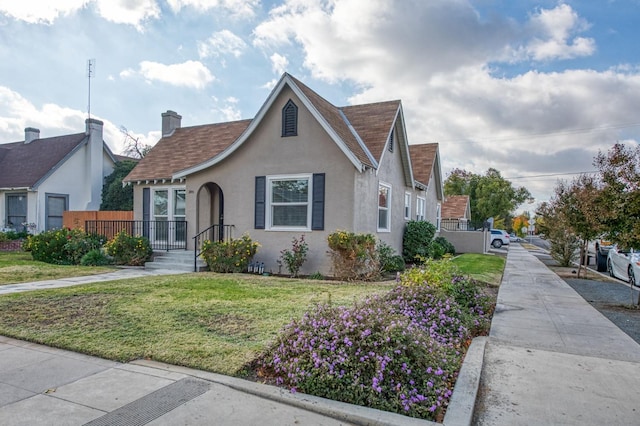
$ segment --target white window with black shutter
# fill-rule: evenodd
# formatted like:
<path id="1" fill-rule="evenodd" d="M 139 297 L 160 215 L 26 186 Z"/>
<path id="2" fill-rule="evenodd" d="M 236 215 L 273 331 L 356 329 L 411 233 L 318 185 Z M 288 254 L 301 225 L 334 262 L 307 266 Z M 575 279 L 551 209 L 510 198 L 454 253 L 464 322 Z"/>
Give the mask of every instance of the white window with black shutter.
<path id="1" fill-rule="evenodd" d="M 307 231 L 324 229 L 324 212 L 325 174 L 306 174 L 261 176 L 255 177 L 255 228 L 276 231 Z"/>

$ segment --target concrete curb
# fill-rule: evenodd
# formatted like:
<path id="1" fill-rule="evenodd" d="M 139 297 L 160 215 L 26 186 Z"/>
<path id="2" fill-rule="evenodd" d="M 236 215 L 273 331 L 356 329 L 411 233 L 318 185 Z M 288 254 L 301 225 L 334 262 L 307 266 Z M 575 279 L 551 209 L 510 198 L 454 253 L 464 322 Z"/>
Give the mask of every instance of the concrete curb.
<path id="1" fill-rule="evenodd" d="M 470 426 L 472 423 L 475 405 L 480 382 L 484 359 L 484 354 L 488 339 L 485 335 L 474 339 L 468 349 L 457 379 L 453 394 L 450 400 L 448 408 L 445 415 L 443 424 L 447 426 Z"/>
<path id="2" fill-rule="evenodd" d="M 370 426 L 420 426 L 439 425 L 439 423 L 414 418 L 370 408 L 355 405 L 304 394 L 295 394 L 286 389 L 227 376 L 146 360 L 137 360 L 129 363 L 142 366 L 169 371 L 177 372 L 206 380 L 229 387 L 233 389 L 253 395 L 313 412 L 355 425 Z"/>

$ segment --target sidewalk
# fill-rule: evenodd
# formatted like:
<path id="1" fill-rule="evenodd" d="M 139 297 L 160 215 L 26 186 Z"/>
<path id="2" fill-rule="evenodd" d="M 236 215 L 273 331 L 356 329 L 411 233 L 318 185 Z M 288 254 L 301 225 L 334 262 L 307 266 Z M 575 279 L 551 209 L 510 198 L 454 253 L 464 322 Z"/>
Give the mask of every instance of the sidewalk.
<path id="1" fill-rule="evenodd" d="M 640 390 L 640 346 L 588 303 L 538 259 L 519 245 L 512 245 L 510 249 L 485 354 L 478 397 L 475 409 L 475 423 L 479 425 L 528 425 L 532 424 L 593 425 L 631 425 L 639 423 L 637 407 Z"/>

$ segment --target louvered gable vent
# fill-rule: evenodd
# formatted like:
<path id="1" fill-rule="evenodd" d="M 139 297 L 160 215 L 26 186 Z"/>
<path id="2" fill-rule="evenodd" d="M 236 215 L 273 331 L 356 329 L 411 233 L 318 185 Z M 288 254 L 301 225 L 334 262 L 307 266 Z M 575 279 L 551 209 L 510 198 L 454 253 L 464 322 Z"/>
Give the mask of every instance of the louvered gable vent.
<path id="1" fill-rule="evenodd" d="M 298 107 L 290 99 L 286 104 L 282 111 L 282 137 L 297 136 L 297 129 Z"/>

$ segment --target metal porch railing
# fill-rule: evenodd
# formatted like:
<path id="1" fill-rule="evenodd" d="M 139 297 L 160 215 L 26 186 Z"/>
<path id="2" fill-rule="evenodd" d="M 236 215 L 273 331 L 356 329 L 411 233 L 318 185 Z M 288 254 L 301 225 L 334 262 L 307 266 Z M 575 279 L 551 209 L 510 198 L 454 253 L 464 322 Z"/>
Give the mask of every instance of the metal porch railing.
<path id="1" fill-rule="evenodd" d="M 90 220 L 85 222 L 85 232 L 89 234 L 103 235 L 109 240 L 123 230 L 132 236 L 142 236 L 148 239 L 153 250 L 161 251 L 178 250 L 186 250 L 187 246 L 187 221 L 156 221 L 134 220 Z"/>

